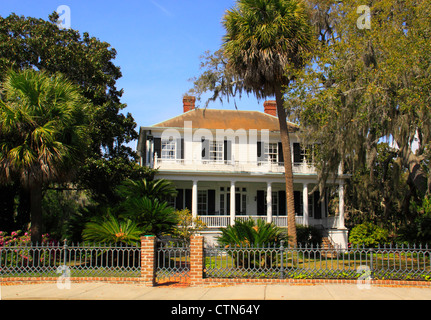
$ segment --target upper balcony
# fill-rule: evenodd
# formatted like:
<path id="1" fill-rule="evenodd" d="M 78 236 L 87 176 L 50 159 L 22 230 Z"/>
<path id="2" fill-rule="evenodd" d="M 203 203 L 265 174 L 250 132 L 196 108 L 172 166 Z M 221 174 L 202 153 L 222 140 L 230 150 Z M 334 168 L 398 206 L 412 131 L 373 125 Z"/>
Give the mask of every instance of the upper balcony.
<path id="1" fill-rule="evenodd" d="M 151 168 L 158 169 L 162 171 L 183 171 L 208 172 L 249 173 L 259 175 L 259 174 L 276 173 L 285 173 L 284 163 L 280 162 L 279 163 L 268 161 L 235 161 L 213 160 L 195 160 L 173 159 L 161 159 L 156 156 L 153 162 L 149 165 Z M 315 167 L 311 164 L 304 161 L 302 162 L 293 162 L 292 170 L 294 174 L 300 175 L 305 174 L 317 174 Z"/>

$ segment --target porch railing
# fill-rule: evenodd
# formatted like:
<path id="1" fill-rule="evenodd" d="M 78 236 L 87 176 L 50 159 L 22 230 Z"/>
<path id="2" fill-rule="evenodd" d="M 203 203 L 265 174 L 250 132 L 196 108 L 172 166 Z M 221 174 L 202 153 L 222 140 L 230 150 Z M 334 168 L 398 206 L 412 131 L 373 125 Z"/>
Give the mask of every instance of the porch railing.
<path id="1" fill-rule="evenodd" d="M 222 228 L 226 227 L 230 225 L 231 220 L 230 216 L 199 216 L 199 219 L 209 228 Z M 276 226 L 281 227 L 287 227 L 287 216 L 272 216 L 272 221 Z M 256 221 L 260 219 L 267 221 L 267 217 L 262 215 L 244 216 L 237 215 L 234 219 L 246 220 L 251 218 Z M 311 218 L 309 220 L 309 224 L 312 225 L 316 224 L 320 225 L 325 224 L 325 219 L 315 220 Z M 331 228 L 336 227 L 338 220 L 334 218 L 327 221 L 327 227 Z M 296 224 L 300 225 L 304 225 L 304 220 L 303 216 L 295 216 Z"/>

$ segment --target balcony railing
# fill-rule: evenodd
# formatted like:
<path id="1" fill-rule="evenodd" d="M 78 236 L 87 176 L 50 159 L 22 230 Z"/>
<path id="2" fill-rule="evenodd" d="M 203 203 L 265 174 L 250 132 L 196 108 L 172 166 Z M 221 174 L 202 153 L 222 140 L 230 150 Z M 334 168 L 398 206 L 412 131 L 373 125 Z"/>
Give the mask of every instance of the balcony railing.
<path id="1" fill-rule="evenodd" d="M 213 172 L 221 171 L 226 172 L 252 172 L 257 174 L 272 173 L 284 173 L 284 163 L 278 163 L 267 161 L 247 161 L 203 160 L 166 159 L 159 159 L 155 158 L 152 168 L 172 171 L 179 170 L 177 171 L 186 170 Z M 314 165 L 306 162 L 297 163 L 293 163 L 292 170 L 294 174 L 317 174 Z"/>

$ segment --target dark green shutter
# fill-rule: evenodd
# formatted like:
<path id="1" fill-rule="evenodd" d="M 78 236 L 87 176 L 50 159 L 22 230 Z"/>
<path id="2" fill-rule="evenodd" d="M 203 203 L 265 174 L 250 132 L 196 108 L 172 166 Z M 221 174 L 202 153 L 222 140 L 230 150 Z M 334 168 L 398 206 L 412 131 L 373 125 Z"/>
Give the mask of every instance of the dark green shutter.
<path id="1" fill-rule="evenodd" d="M 215 213 L 215 190 L 208 190 L 208 214 L 210 215 L 214 215 Z"/>
<path id="2" fill-rule="evenodd" d="M 179 210 L 183 210 L 184 208 L 184 191 L 183 189 L 179 189 L 177 190 L 176 205 L 176 209 Z"/>
<path id="3" fill-rule="evenodd" d="M 154 154 L 157 153 L 157 156 L 159 160 L 161 157 L 161 138 L 154 138 Z"/>
<path id="4" fill-rule="evenodd" d="M 191 211 L 192 211 L 192 189 L 186 189 L 185 192 L 185 207 Z"/>
<path id="5" fill-rule="evenodd" d="M 301 216 L 303 216 L 303 210 L 301 210 L 301 191 L 294 191 L 294 206 L 296 215 Z"/>
<path id="6" fill-rule="evenodd" d="M 266 213 L 264 209 L 265 203 L 265 192 L 261 190 L 258 190 L 257 193 L 257 214 L 260 215 L 266 215 Z"/>
<path id="7" fill-rule="evenodd" d="M 284 158 L 282 144 L 280 141 L 278 144 L 278 159 L 279 163 L 284 163 Z"/>
<path id="8" fill-rule="evenodd" d="M 301 145 L 298 143 L 293 143 L 294 158 L 294 162 L 297 163 L 301 163 L 303 161 L 301 153 Z"/>
<path id="9" fill-rule="evenodd" d="M 282 190 L 278 192 L 278 203 L 279 209 L 278 207 L 279 215 L 280 216 L 286 216 L 286 192 Z"/>

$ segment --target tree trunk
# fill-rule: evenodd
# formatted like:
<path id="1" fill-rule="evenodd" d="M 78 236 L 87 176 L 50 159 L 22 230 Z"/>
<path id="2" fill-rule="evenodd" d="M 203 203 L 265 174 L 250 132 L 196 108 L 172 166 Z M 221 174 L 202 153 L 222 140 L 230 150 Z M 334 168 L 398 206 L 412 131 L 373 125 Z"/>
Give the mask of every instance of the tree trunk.
<path id="1" fill-rule="evenodd" d="M 276 90 L 276 94 L 277 113 L 279 121 L 281 141 L 283 150 L 284 163 L 285 173 L 286 195 L 287 209 L 288 231 L 289 239 L 289 245 L 293 247 L 297 244 L 296 222 L 295 218 L 294 197 L 293 179 L 291 150 L 290 145 L 290 140 L 287 123 L 287 119 L 286 112 L 283 105 L 283 97 L 281 87 Z"/>
<path id="2" fill-rule="evenodd" d="M 31 218 L 31 241 L 34 243 L 38 242 L 41 243 L 42 239 L 42 186 L 37 184 L 31 186 L 30 191 Z"/>

